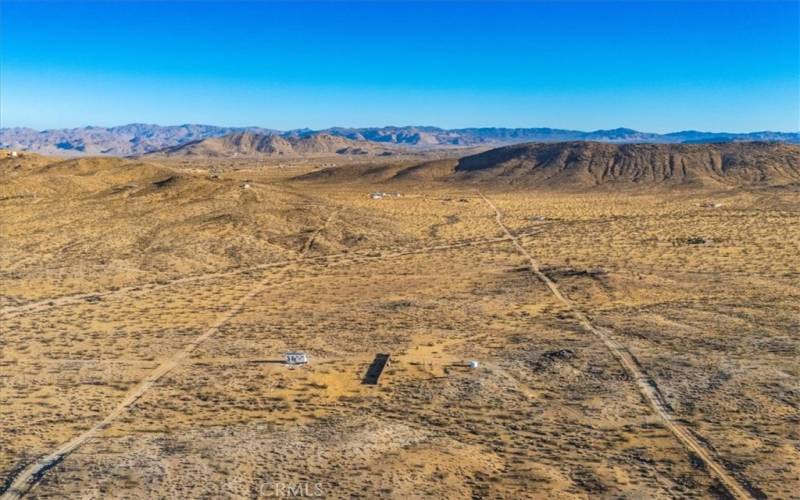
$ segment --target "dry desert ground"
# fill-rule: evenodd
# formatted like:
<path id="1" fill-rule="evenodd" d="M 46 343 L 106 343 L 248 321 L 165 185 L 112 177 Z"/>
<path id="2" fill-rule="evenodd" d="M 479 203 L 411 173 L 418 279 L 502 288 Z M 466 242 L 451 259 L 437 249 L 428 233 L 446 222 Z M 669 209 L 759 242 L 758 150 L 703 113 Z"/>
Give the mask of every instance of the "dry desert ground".
<path id="1" fill-rule="evenodd" d="M 295 178 L 324 164 L 268 165 L 255 161 L 85 158 L 66 160 L 28 155 L 0 160 L 2 341 L 0 355 L 0 489 L 9 498 L 259 498 L 298 495 L 332 498 L 796 498 L 800 487 L 800 337 L 800 188 L 729 189 L 543 190 L 429 182 L 328 181 L 318 176 Z M 377 354 L 389 354 L 389 363 L 375 384 L 364 382 Z M 283 364 L 286 351 L 306 351 L 310 363 L 297 367 Z"/>

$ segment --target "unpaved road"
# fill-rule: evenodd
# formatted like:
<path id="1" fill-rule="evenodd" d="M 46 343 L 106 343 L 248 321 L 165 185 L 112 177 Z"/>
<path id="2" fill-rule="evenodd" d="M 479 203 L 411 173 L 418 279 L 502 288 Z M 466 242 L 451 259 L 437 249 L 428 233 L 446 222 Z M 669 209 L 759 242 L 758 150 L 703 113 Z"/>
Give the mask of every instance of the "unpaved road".
<path id="1" fill-rule="evenodd" d="M 534 233 L 513 235 L 503 222 L 500 210 L 487 198 L 481 194 L 483 201 L 494 210 L 496 222 L 506 236 L 410 249 L 396 249 L 376 255 L 348 253 L 332 254 L 321 258 L 345 257 L 345 261 L 359 259 L 386 258 L 508 241 L 512 242 L 518 252 L 528 260 L 532 273 L 545 284 L 554 296 L 572 311 L 582 327 L 599 338 L 632 379 L 641 395 L 682 445 L 699 457 L 735 498 L 751 498 L 751 496 L 727 470 L 684 426 L 675 420 L 652 381 L 642 372 L 631 353 L 611 336 L 611 332 L 603 328 L 593 325 L 587 316 L 577 308 L 573 302 L 563 295 L 556 284 L 540 270 L 539 264 L 521 244 L 520 238 Z M 119 416 L 123 414 L 165 375 L 178 366 L 203 342 L 218 332 L 223 325 L 240 312 L 253 297 L 269 288 L 283 286 L 289 282 L 273 283 L 265 280 L 255 287 L 238 301 L 206 330 L 181 350 L 160 365 L 130 391 L 111 413 L 93 427 L 64 444 L 55 451 L 31 464 L 17 475 L 0 499 L 18 499 L 39 482 L 49 469 L 55 466 L 69 454 L 110 426 Z M 15 308 L 13 312 L 28 312 L 43 305 L 47 308 L 81 301 L 93 295 L 106 295 L 149 290 L 153 288 L 246 272 L 238 270 L 227 271 L 183 278 L 164 283 L 157 283 L 145 289 L 143 284 L 96 294 L 83 294 L 29 304 Z M 305 259 L 315 240 L 337 214 L 338 210 L 330 215 L 323 225 L 311 234 L 300 251 L 298 258 L 255 267 L 248 270 L 284 265 Z"/>
<path id="2" fill-rule="evenodd" d="M 517 237 L 512 234 L 502 220 L 502 213 L 488 198 L 480 194 L 485 203 L 494 210 L 496 222 L 516 248 L 528 261 L 532 273 L 547 286 L 554 296 L 570 310 L 583 328 L 598 337 L 635 383 L 637 389 L 657 415 L 661 418 L 665 425 L 685 448 L 700 457 L 733 497 L 741 499 L 753 498 L 749 493 L 729 472 L 691 433 L 687 428 L 675 420 L 665 403 L 654 382 L 641 371 L 633 355 L 621 344 L 612 338 L 609 330 L 594 325 L 583 312 L 579 310 L 573 302 L 561 293 L 557 285 L 545 274 L 541 271 L 538 263 L 522 245 Z"/>
<path id="3" fill-rule="evenodd" d="M 451 243 L 417 248 L 408 248 L 385 252 L 386 248 L 371 248 L 360 250 L 356 252 L 344 252 L 322 255 L 309 258 L 304 254 L 295 258 L 263 264 L 245 268 L 239 268 L 165 280 L 160 280 L 93 292 L 65 295 L 43 299 L 17 306 L 3 307 L 0 311 L 4 317 L 8 318 L 28 313 L 39 312 L 53 308 L 66 306 L 97 298 L 112 296 L 134 294 L 143 294 L 166 287 L 232 276 L 290 265 L 302 261 L 323 261 L 344 258 L 348 261 L 359 258 L 368 259 L 382 259 L 422 253 L 426 253 L 475 246 L 493 244 L 510 240 L 506 236 L 502 237 L 459 241 Z M 310 248 L 318 233 L 314 233 L 305 244 Z M 533 231 L 519 235 L 519 237 L 531 236 L 541 231 Z"/>
<path id="4" fill-rule="evenodd" d="M 123 414 L 165 375 L 184 361 L 203 342 L 218 332 L 221 327 L 242 310 L 245 305 L 256 295 L 267 289 L 286 285 L 290 282 L 274 283 L 263 281 L 233 305 L 231 309 L 221 316 L 205 331 L 183 349 L 161 364 L 143 380 L 127 393 L 124 399 L 100 422 L 88 430 L 64 444 L 52 453 L 39 459 L 21 471 L 14 479 L 0 500 L 18 499 L 38 483 L 47 471 L 55 466 L 69 454 L 104 430 Z M 346 261 L 359 259 L 392 258 L 408 255 L 434 252 L 479 245 L 492 244 L 514 240 L 509 236 L 457 242 L 411 249 L 397 249 L 391 252 L 382 252 L 376 256 L 352 253 L 330 254 L 324 258 L 347 257 Z M 135 291 L 147 291 L 155 288 L 244 272 L 240 270 L 214 273 L 173 280 L 168 283 L 158 283 L 146 288 L 142 285 L 128 287 L 102 293 L 77 295 L 63 297 L 58 301 L 41 301 L 36 304 L 51 307 L 79 302 L 90 296 L 120 294 Z M 296 259 L 289 260 L 284 263 L 273 263 L 255 268 L 258 269 L 292 263 L 305 259 L 315 240 L 340 211 L 336 209 L 324 223 L 310 235 Z M 13 312 L 31 312 L 33 303 L 17 309 Z M 520 236 L 530 236 L 540 231 L 534 231 Z"/>
<path id="5" fill-rule="evenodd" d="M 217 318 L 211 326 L 182 349 L 160 365 L 126 394 L 125 398 L 101 421 L 83 433 L 70 440 L 50 454 L 39 459 L 21 471 L 12 481 L 7 491 L 0 496 L 1 500 L 19 499 L 41 480 L 48 470 L 57 465 L 66 456 L 110 426 L 119 416 L 127 412 L 132 405 L 144 395 L 165 375 L 184 361 L 200 344 L 219 331 L 221 327 L 241 311 L 252 298 L 266 289 L 285 285 L 290 282 L 274 283 L 264 280 L 242 297 L 224 314 Z M 299 254 L 300 258 L 304 257 L 312 246 L 315 238 L 324 230 L 339 211 L 335 209 L 320 227 L 311 234 Z"/>

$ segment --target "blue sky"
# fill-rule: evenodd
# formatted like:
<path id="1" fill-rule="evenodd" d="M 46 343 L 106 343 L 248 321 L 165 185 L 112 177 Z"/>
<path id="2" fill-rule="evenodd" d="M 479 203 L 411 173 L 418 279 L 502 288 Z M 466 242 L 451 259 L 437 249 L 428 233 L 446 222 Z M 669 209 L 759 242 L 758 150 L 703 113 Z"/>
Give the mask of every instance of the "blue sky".
<path id="1" fill-rule="evenodd" d="M 0 126 L 49 128 L 141 122 L 165 124 L 200 123 L 235 126 L 254 125 L 282 129 L 306 127 L 403 125 L 549 127 L 589 130 L 622 126 L 656 132 L 690 129 L 740 132 L 766 129 L 792 131 L 800 130 L 800 1 L 702 1 L 425 2 L 213 2 L 209 1 L 145 2 L 95 1 L 72 2 L 0 0 Z"/>

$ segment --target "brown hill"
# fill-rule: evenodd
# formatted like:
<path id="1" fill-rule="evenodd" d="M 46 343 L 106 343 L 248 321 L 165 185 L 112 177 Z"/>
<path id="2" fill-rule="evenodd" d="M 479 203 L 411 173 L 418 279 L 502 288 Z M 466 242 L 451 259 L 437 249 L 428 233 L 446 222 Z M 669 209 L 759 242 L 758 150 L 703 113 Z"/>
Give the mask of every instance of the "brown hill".
<path id="1" fill-rule="evenodd" d="M 754 142 L 694 145 L 634 144 L 619 145 L 587 142 L 550 143 L 532 143 L 503 147 L 463 158 L 456 163 L 449 179 L 470 182 L 482 182 L 489 181 L 530 186 L 585 187 L 608 184 L 732 185 L 751 184 L 786 184 L 800 181 L 800 146 L 777 143 Z"/>
<path id="2" fill-rule="evenodd" d="M 258 178 L 224 174 L 220 176 L 174 168 L 157 162 L 106 157 L 50 158 L 26 153 L 22 158 L 0 158 L 0 218 L 2 222 L 4 251 L 1 262 L 0 281 L 6 285 L 8 273 L 27 269 L 48 283 L 61 278 L 56 270 L 67 261 L 92 265 L 105 262 L 111 254 L 115 265 L 130 281 L 151 272 L 159 276 L 190 274 L 209 269 L 224 269 L 294 258 L 308 239 L 308 228 L 318 226 L 329 216 L 332 209 L 326 200 L 307 193 L 297 193 Z M 385 222 L 369 213 L 353 212 L 349 221 L 340 221 L 323 236 L 316 237 L 313 252 L 336 252 L 353 249 L 385 237 L 402 239 L 403 229 Z M 49 263 L 34 269 L 26 249 L 34 245 L 42 249 L 38 257 Z M 102 266 L 97 264 L 96 272 L 86 269 L 83 278 L 100 288 Z"/>
<path id="3" fill-rule="evenodd" d="M 276 135 L 260 134 L 246 132 L 217 137 L 209 138 L 162 150 L 160 153 L 170 156 L 206 156 L 213 157 L 236 156 L 282 156 L 291 157 L 341 155 L 392 155 L 392 149 L 368 141 L 354 140 L 328 134 L 318 134 L 302 137 L 284 137 Z"/>
<path id="4" fill-rule="evenodd" d="M 529 143 L 503 147 L 456 159 L 441 159 L 413 165 L 399 163 L 366 167 L 357 165 L 320 171 L 304 176 L 303 180 L 329 182 L 366 182 L 445 183 L 499 185 L 533 188 L 585 189 L 598 186 L 619 187 L 706 187 L 800 185 L 800 146 L 781 143 L 758 142 L 710 144 L 629 144 L 622 145 L 591 142 L 565 142 L 561 143 Z"/>

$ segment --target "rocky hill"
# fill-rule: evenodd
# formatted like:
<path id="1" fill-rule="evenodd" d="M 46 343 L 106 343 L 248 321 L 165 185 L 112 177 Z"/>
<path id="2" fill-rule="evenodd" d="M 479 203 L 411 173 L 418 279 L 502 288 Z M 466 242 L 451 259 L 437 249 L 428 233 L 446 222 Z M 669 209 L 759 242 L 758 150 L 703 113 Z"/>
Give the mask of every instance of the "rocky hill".
<path id="1" fill-rule="evenodd" d="M 568 142 L 551 144 L 532 143 L 507 146 L 464 158 L 457 162 L 451 176 L 452 180 L 471 181 L 491 181 L 513 184 L 585 187 L 604 184 L 667 184 L 698 185 L 721 184 L 780 184 L 800 182 L 800 146 L 777 143 L 756 142 L 691 145 L 647 144 L 631 144 L 621 145 L 586 142 Z"/>
<path id="2" fill-rule="evenodd" d="M 582 189 L 600 186 L 623 187 L 672 187 L 676 186 L 713 187 L 800 184 L 800 146 L 773 142 L 743 142 L 711 144 L 615 144 L 576 141 L 559 143 L 528 143 L 502 147 L 457 159 L 431 161 L 410 166 L 390 165 L 364 170 L 357 166 L 324 170 L 307 175 L 304 180 L 330 182 L 407 182 L 418 183 L 439 182 L 484 185 L 501 185 L 528 188 L 551 188 Z"/>

